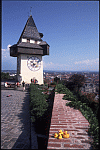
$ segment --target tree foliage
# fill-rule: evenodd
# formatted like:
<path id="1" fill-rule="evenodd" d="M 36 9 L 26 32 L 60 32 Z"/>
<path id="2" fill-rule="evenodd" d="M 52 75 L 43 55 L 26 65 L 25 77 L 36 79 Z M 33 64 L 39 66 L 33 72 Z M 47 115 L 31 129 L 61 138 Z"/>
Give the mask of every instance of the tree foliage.
<path id="1" fill-rule="evenodd" d="M 57 84 L 60 80 L 60 78 L 56 77 L 55 76 L 54 80 Z"/>
<path id="2" fill-rule="evenodd" d="M 10 79 L 16 79 L 16 76 L 13 76 L 13 77 L 8 74 L 10 73 L 7 73 L 1 72 L 1 80 L 5 79 L 9 80 Z"/>
<path id="3" fill-rule="evenodd" d="M 69 80 L 74 87 L 75 89 L 77 86 L 78 92 L 81 86 L 82 88 L 83 83 L 84 85 L 85 79 L 84 75 L 79 74 L 75 74 L 73 75 L 69 78 Z"/>
<path id="4" fill-rule="evenodd" d="M 10 78 L 9 73 L 7 73 L 1 72 L 1 79 L 9 79 Z"/>

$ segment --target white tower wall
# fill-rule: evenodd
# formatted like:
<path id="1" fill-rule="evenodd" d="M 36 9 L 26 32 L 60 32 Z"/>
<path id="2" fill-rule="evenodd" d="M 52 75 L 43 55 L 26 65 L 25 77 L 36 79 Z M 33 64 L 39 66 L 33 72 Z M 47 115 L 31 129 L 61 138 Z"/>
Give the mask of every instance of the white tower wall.
<path id="1" fill-rule="evenodd" d="M 32 55 L 20 54 L 19 59 L 19 63 L 18 61 L 16 62 L 20 64 L 16 65 L 19 66 L 20 71 L 18 71 L 18 79 L 20 75 L 22 79 L 21 82 L 22 84 L 23 80 L 27 85 L 27 83 L 31 83 L 31 79 L 35 78 L 38 82 L 38 84 L 43 84 L 43 65 L 42 56 L 38 55 Z M 35 71 L 30 70 L 27 65 L 27 62 L 30 57 L 31 57 L 34 56 L 38 57 L 41 61 L 41 66 L 39 70 Z"/>

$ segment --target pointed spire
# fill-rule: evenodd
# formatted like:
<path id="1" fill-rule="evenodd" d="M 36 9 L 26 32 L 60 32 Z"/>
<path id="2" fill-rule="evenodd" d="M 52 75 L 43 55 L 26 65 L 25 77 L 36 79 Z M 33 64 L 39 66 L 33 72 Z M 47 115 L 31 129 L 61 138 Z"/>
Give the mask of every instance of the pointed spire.
<path id="1" fill-rule="evenodd" d="M 19 44 L 20 39 L 22 38 L 26 38 L 29 39 L 27 38 L 37 40 L 41 40 L 41 37 L 38 31 L 34 21 L 31 15 L 30 15 L 27 21 L 22 33 L 18 42 Z"/>
<path id="2" fill-rule="evenodd" d="M 29 26 L 36 27 L 36 26 L 33 19 L 31 15 L 30 14 L 30 18 L 29 16 L 27 23 L 26 24 L 26 26 Z"/>

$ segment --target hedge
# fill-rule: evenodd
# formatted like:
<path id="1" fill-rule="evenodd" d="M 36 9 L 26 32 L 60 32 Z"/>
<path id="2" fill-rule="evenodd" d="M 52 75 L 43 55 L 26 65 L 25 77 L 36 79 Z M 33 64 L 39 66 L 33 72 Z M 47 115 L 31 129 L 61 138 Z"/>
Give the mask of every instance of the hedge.
<path id="1" fill-rule="evenodd" d="M 47 96 L 41 92 L 43 92 L 43 90 L 39 89 L 39 85 L 30 84 L 30 104 L 31 114 L 31 118 L 32 122 L 33 122 L 37 121 L 35 120 L 41 117 L 45 112 L 47 109 L 48 105 L 46 101 Z"/>

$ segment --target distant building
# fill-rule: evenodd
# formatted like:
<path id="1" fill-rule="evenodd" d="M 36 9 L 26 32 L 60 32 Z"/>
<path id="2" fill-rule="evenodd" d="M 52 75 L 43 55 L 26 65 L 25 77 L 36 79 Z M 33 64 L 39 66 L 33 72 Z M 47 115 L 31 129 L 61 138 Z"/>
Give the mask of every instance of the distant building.
<path id="1" fill-rule="evenodd" d="M 81 91 L 88 93 L 96 93 L 96 87 L 93 83 L 89 83 L 88 82 L 84 83 L 85 84 L 81 87 Z"/>
<path id="2" fill-rule="evenodd" d="M 99 99 L 99 96 L 98 93 L 94 99 L 96 101 L 100 100 Z"/>

